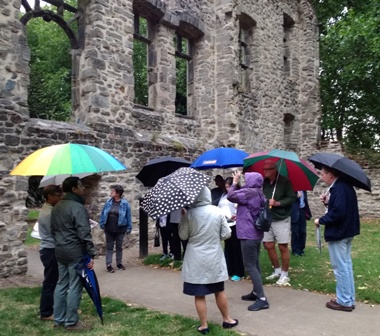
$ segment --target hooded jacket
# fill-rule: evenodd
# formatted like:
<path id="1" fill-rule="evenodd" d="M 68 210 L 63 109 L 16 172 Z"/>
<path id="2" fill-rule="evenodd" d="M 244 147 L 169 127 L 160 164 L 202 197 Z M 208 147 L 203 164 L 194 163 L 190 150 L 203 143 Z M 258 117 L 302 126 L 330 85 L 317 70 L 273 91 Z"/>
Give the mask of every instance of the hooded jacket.
<path id="1" fill-rule="evenodd" d="M 209 284 L 224 281 L 228 279 L 228 274 L 224 255 L 221 243 L 221 241 L 229 238 L 232 233 L 220 208 L 211 205 L 211 191 L 205 186 L 185 215 L 183 216 L 179 225 L 179 235 L 182 240 L 188 240 L 187 246 L 182 268 L 182 277 L 183 281 L 194 284 Z"/>
<path id="2" fill-rule="evenodd" d="M 69 264 L 81 261 L 86 252 L 92 259 L 95 255 L 95 250 L 92 238 L 88 214 L 86 209 L 84 206 L 84 201 L 81 196 L 71 192 L 67 192 L 63 197 L 53 208 L 51 215 L 51 232 L 55 241 L 55 253 L 58 261 L 65 264 Z"/>
<path id="3" fill-rule="evenodd" d="M 261 174 L 254 172 L 248 172 L 244 174 L 246 183 L 242 188 L 238 189 L 234 183 L 229 189 L 227 199 L 232 202 L 238 204 L 236 215 L 236 231 L 238 239 L 259 240 L 262 240 L 264 235 L 263 231 L 258 230 L 253 223 L 255 222 L 259 214 L 260 209 L 264 204 L 266 200 L 262 190 L 263 182 L 263 178 Z"/>

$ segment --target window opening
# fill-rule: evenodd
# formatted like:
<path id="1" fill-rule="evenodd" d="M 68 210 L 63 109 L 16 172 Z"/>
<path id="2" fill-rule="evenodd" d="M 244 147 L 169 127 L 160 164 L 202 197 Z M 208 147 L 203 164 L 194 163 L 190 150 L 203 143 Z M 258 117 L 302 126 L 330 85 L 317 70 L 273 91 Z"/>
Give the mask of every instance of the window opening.
<path id="1" fill-rule="evenodd" d="M 149 37 L 149 23 L 146 19 L 141 17 L 137 14 L 135 14 L 134 21 L 134 30 L 133 53 L 134 84 L 135 96 L 134 103 L 147 106 L 149 105 L 149 96 L 148 73 L 148 45 L 152 42 Z"/>
<path id="2" fill-rule="evenodd" d="M 75 1 L 58 1 L 46 0 L 43 4 L 39 1 L 34 1 L 34 8 L 27 1 L 23 0 L 21 12 L 20 22 L 26 26 L 28 46 L 31 54 L 28 96 L 28 104 L 30 116 L 36 118 L 66 121 L 70 119 L 73 108 L 77 103 L 77 98 L 74 91 L 76 80 L 73 58 L 70 51 L 79 48 L 80 12 L 74 7 Z"/>
<path id="3" fill-rule="evenodd" d="M 176 75 L 176 86 L 175 109 L 175 113 L 183 115 L 188 115 L 188 97 L 190 89 L 189 90 L 189 85 L 192 85 L 193 80 L 192 57 L 191 45 L 190 41 L 179 34 L 176 34 L 174 41 L 175 45 Z"/>
<path id="4" fill-rule="evenodd" d="M 251 29 L 244 28 L 240 24 L 239 33 L 239 55 L 240 75 L 240 79 L 241 89 L 245 92 L 250 91 L 250 78 L 249 73 L 250 59 L 251 55 L 249 46 L 251 37 Z"/>
<path id="5" fill-rule="evenodd" d="M 293 19 L 285 13 L 283 16 L 283 69 L 284 73 L 287 77 L 291 75 L 291 40 L 293 29 L 295 23 Z"/>

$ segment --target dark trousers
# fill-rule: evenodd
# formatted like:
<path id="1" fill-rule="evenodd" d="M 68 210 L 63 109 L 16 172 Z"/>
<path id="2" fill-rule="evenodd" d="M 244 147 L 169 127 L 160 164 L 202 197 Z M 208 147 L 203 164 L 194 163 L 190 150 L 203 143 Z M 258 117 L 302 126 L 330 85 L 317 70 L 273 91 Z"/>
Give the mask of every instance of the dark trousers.
<path id="1" fill-rule="evenodd" d="M 225 256 L 228 272 L 230 276 L 236 275 L 240 277 L 244 277 L 244 266 L 243 261 L 240 241 L 237 237 L 236 232 L 236 225 L 230 227 L 231 229 L 231 237 L 225 241 Z"/>
<path id="2" fill-rule="evenodd" d="M 173 253 L 172 245 L 173 245 L 172 233 L 170 229 L 170 227 L 166 226 L 164 227 L 160 227 L 160 232 L 162 241 L 163 253 L 167 255 L 169 254 L 168 251 L 168 246 L 170 250 L 170 253 Z"/>
<path id="3" fill-rule="evenodd" d="M 178 231 L 179 224 L 177 223 L 170 223 L 170 227 L 172 232 L 173 241 L 172 250 L 173 255 L 175 260 L 181 260 L 182 258 L 181 250 L 181 246 L 182 244 L 183 253 L 183 257 L 184 255 L 186 250 L 187 242 L 180 239 Z"/>
<path id="4" fill-rule="evenodd" d="M 55 248 L 44 248 L 40 250 L 40 259 L 44 267 L 44 278 L 42 286 L 40 302 L 40 317 L 47 317 L 52 316 L 54 312 L 53 308 L 54 304 L 54 290 L 55 290 L 59 275 L 57 261 L 55 255 Z"/>
<path id="5" fill-rule="evenodd" d="M 304 252 L 306 241 L 306 221 L 305 208 L 299 208 L 293 211 L 292 215 L 291 228 L 291 248 L 293 254 L 303 254 Z"/>
<path id="6" fill-rule="evenodd" d="M 259 255 L 260 257 L 261 240 L 241 240 L 241 246 L 244 264 L 253 284 L 253 291 L 256 293 L 258 298 L 265 297 L 261 276 L 260 262 Z"/>
<path id="7" fill-rule="evenodd" d="M 114 232 L 105 231 L 106 243 L 106 265 L 108 265 L 112 264 L 112 258 L 115 244 L 116 242 L 116 265 L 121 264 L 122 262 L 123 246 L 122 246 L 125 235 L 125 231 L 124 233 Z"/>

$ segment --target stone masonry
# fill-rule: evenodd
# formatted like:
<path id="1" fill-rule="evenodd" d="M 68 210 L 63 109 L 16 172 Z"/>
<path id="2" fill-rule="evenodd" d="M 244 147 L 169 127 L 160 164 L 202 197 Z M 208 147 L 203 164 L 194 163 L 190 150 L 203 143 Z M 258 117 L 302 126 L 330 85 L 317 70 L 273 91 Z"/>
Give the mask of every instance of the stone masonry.
<path id="1" fill-rule="evenodd" d="M 25 27 L 20 21 L 21 0 L 0 0 L 0 264 L 0 278 L 27 272 L 27 257 L 23 245 L 27 231 L 25 202 L 28 177 L 10 177 L 9 172 L 24 158 L 35 150 L 49 145 L 73 142 L 94 145 L 112 154 L 129 168 L 124 172 L 104 174 L 98 190 L 92 196 L 93 201 L 89 206 L 91 218 L 98 220 L 101 209 L 109 194 L 109 184 L 120 183 L 126 188 L 125 196 L 132 206 L 134 227 L 132 235 L 135 241 L 138 234 L 138 199 L 146 190 L 135 177 L 138 172 L 149 159 L 165 155 L 180 156 L 191 161 L 203 151 L 220 146 L 232 146 L 251 152 L 280 148 L 294 150 L 304 158 L 317 151 L 320 119 L 321 115 L 318 79 L 318 21 L 308 0 L 161 0 L 78 0 L 78 14 L 81 34 L 73 45 L 73 105 L 72 122 L 68 123 L 29 118 L 27 99 L 30 54 L 27 44 Z M 149 21 L 151 34 L 148 54 L 149 106 L 134 105 L 134 71 L 132 62 L 134 33 L 134 18 L 137 14 Z M 177 33 L 184 37 L 191 43 L 192 57 L 189 67 L 186 117 L 175 113 L 176 80 L 175 49 L 173 39 Z M 362 209 L 362 215 L 375 215 L 374 209 L 369 206 Z"/>

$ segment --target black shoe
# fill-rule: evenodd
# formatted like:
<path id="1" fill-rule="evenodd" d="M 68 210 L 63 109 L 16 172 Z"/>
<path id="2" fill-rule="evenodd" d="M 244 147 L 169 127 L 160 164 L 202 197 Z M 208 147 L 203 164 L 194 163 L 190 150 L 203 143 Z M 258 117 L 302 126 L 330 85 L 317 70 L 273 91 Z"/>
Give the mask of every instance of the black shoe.
<path id="1" fill-rule="evenodd" d="M 114 273 L 114 267 L 113 269 L 112 265 L 108 264 L 110 265 L 107 265 L 107 271 L 111 273 Z"/>
<path id="2" fill-rule="evenodd" d="M 120 270 L 125 270 L 125 267 L 120 263 L 121 264 L 117 264 L 117 269 Z"/>
<path id="3" fill-rule="evenodd" d="M 208 334 L 209 332 L 209 328 L 202 329 L 198 329 L 202 326 L 200 324 L 197 328 L 197 331 L 202 334 Z"/>
<path id="4" fill-rule="evenodd" d="M 225 329 L 227 329 L 235 327 L 238 325 L 238 320 L 236 319 L 234 319 L 235 323 L 233 323 L 223 322 L 222 327 Z"/>
<path id="5" fill-rule="evenodd" d="M 240 298 L 245 301 L 256 301 L 257 297 L 253 292 L 248 293 L 250 294 L 244 295 Z"/>
<path id="6" fill-rule="evenodd" d="M 257 311 L 263 309 L 267 309 L 269 308 L 269 304 L 267 300 L 265 300 L 257 299 L 255 303 L 248 307 L 248 310 L 251 311 Z"/>

